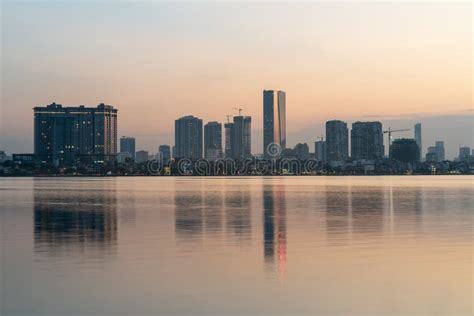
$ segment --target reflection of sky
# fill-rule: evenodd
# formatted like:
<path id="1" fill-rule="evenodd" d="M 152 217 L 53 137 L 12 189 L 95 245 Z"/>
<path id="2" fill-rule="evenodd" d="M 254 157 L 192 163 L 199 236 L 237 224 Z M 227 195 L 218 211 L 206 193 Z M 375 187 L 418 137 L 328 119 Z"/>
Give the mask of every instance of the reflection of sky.
<path id="1" fill-rule="evenodd" d="M 350 121 L 362 118 L 410 117 L 452 114 L 465 115 L 472 106 L 471 61 L 472 56 L 471 7 L 470 3 L 329 3 L 215 3 L 209 4 L 142 2 L 27 2 L 3 1 L 2 6 L 2 77 L 9 80 L 2 80 L 1 143 L 9 152 L 32 152 L 32 107 L 56 102 L 71 105 L 79 104 L 94 105 L 103 102 L 116 105 L 120 110 L 120 134 L 137 136 L 139 146 L 153 152 L 157 150 L 157 135 L 160 143 L 172 143 L 173 120 L 185 114 L 194 114 L 205 119 L 223 121 L 236 105 L 253 117 L 254 150 L 261 150 L 261 103 L 263 89 L 284 89 L 287 93 L 288 138 L 290 145 L 299 141 L 314 142 L 314 135 L 320 135 L 322 130 L 306 135 L 304 128 L 311 129 L 328 119 L 339 118 Z M 435 126 L 424 133 L 430 143 L 445 134 L 450 151 L 457 151 L 458 142 L 452 141 L 451 133 L 467 145 L 474 145 L 465 131 L 473 124 L 452 117 L 443 123 L 456 128 L 437 132 Z"/>

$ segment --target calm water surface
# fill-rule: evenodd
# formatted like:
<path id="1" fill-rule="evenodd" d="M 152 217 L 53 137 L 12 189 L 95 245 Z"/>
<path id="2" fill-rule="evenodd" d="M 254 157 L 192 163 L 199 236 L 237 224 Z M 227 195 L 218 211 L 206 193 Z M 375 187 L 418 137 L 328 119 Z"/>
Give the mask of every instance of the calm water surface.
<path id="1" fill-rule="evenodd" d="M 152 177 L 130 178 L 0 178 L 0 315 L 194 315 L 198 314 L 373 315 L 473 315 L 473 234 L 474 176 L 408 177 L 338 177 L 226 178 Z"/>

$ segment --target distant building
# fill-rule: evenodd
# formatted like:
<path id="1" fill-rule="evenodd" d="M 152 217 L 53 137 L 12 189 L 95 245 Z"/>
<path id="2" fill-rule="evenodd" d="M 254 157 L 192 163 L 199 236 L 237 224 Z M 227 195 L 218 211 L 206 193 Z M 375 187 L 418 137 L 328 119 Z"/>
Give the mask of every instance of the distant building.
<path id="1" fill-rule="evenodd" d="M 348 159 L 348 130 L 347 125 L 345 122 L 338 120 L 334 120 L 326 122 L 326 155 L 327 161 L 332 162 L 342 162 Z"/>
<path id="2" fill-rule="evenodd" d="M 430 162 L 441 162 L 445 160 L 445 155 L 444 142 L 442 141 L 436 141 L 434 146 L 432 146 L 428 147 L 427 151 L 426 160 Z"/>
<path id="3" fill-rule="evenodd" d="M 120 153 L 129 153 L 131 158 L 135 159 L 135 152 L 136 154 L 135 145 L 135 138 L 126 136 L 122 136 L 120 139 Z"/>
<path id="4" fill-rule="evenodd" d="M 139 150 L 141 151 L 137 151 L 135 155 L 135 159 L 137 163 L 141 163 L 145 162 L 149 160 L 149 152 L 144 150 Z"/>
<path id="5" fill-rule="evenodd" d="M 7 160 L 5 159 L 7 158 L 5 152 L 6 151 L 0 150 L 0 163 L 2 163 Z"/>
<path id="6" fill-rule="evenodd" d="M 235 116 L 233 119 L 233 131 L 231 139 L 232 158 L 237 159 L 242 159 L 251 157 L 251 116 Z"/>
<path id="7" fill-rule="evenodd" d="M 270 157 L 266 150 L 271 143 L 279 144 L 282 149 L 286 148 L 286 95 L 284 91 L 264 90 L 263 93 L 263 139 L 263 146 L 264 144 L 263 152 L 266 157 Z"/>
<path id="8" fill-rule="evenodd" d="M 225 134 L 225 158 L 232 158 L 234 157 L 232 149 L 232 142 L 234 130 L 234 123 L 230 122 L 228 122 L 224 124 Z"/>
<path id="9" fill-rule="evenodd" d="M 217 122 L 208 122 L 204 127 L 204 155 L 206 159 L 211 160 L 216 160 L 222 157 L 222 124 Z"/>
<path id="10" fill-rule="evenodd" d="M 425 161 L 428 162 L 438 162 L 438 158 L 436 152 L 434 151 L 428 151 L 426 154 Z"/>
<path id="11" fill-rule="evenodd" d="M 202 119 L 192 116 L 185 116 L 175 121 L 175 149 L 174 156 L 178 158 L 182 158 L 197 159 L 202 158 L 203 154 L 203 124 Z"/>
<path id="12" fill-rule="evenodd" d="M 438 157 L 439 162 L 441 162 L 445 160 L 445 154 L 444 141 L 436 141 L 435 143 L 436 153 Z"/>
<path id="13" fill-rule="evenodd" d="M 51 162 L 56 164 L 73 163 L 78 156 L 90 156 L 101 157 L 100 160 L 114 160 L 117 152 L 117 109 L 109 105 L 101 104 L 96 107 L 86 107 L 82 105 L 74 107 L 64 107 L 59 104 L 53 103 L 47 106 L 34 108 L 34 153 L 46 161 Z"/>
<path id="14" fill-rule="evenodd" d="M 410 163 L 419 162 L 420 159 L 419 154 L 419 148 L 414 139 L 410 139 L 400 138 L 402 139 L 397 139 L 393 141 L 390 147 L 390 158 L 401 162 Z"/>
<path id="15" fill-rule="evenodd" d="M 298 143 L 293 149 L 295 157 L 296 158 L 299 160 L 305 161 L 305 160 L 309 159 L 309 146 L 305 143 Z"/>
<path id="16" fill-rule="evenodd" d="M 379 122 L 356 122 L 352 124 L 351 137 L 351 158 L 355 160 L 373 160 L 384 157 L 383 133 L 382 128 L 382 124 Z"/>
<path id="17" fill-rule="evenodd" d="M 416 123 L 414 126 L 414 132 L 415 140 L 419 148 L 420 152 L 420 158 L 423 157 L 422 142 L 422 127 L 421 123 Z"/>
<path id="18" fill-rule="evenodd" d="M 128 159 L 132 160 L 132 155 L 128 152 L 119 152 L 116 158 L 117 162 L 121 163 L 125 163 L 127 160 Z"/>
<path id="19" fill-rule="evenodd" d="M 171 156 L 171 150 L 169 145 L 161 145 L 160 144 L 158 154 L 159 152 L 159 156 L 163 161 L 167 161 L 170 160 Z"/>
<path id="20" fill-rule="evenodd" d="M 468 161 L 470 159 L 470 155 L 471 151 L 470 147 L 460 147 L 459 150 L 459 155 L 458 159 L 461 161 Z"/>
<path id="21" fill-rule="evenodd" d="M 327 161 L 326 154 L 326 142 L 322 140 L 315 142 L 315 159 L 321 162 L 325 162 Z"/>

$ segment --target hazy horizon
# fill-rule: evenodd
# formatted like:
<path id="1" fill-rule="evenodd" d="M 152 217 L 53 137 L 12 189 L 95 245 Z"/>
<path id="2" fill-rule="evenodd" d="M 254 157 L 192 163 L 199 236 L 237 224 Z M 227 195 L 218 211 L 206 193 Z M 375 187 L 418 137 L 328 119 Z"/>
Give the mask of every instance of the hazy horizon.
<path id="1" fill-rule="evenodd" d="M 252 116 L 252 149 L 254 153 L 262 152 L 262 90 L 267 89 L 281 89 L 287 93 L 287 125 L 289 146 L 306 141 L 313 152 L 313 142 L 322 134 L 324 121 L 336 118 L 351 123 L 358 120 L 382 120 L 385 128 L 411 128 L 418 121 L 423 124 L 423 151 L 437 140 L 445 140 L 448 159 L 457 156 L 459 144 L 474 147 L 474 118 L 472 102 L 472 3 L 349 3 L 345 2 L 295 3 L 196 3 L 26 2 L 2 1 L 2 9 L 0 148 L 10 152 L 33 152 L 33 107 L 53 103 L 94 106 L 101 102 L 114 105 L 119 109 L 119 136 L 128 135 L 137 137 L 137 148 L 156 152 L 159 144 L 173 144 L 174 120 L 189 113 L 208 121 L 225 122 L 227 114 L 236 115 L 235 107 L 243 108 L 243 114 Z M 412 138 L 413 132 L 399 135 Z"/>

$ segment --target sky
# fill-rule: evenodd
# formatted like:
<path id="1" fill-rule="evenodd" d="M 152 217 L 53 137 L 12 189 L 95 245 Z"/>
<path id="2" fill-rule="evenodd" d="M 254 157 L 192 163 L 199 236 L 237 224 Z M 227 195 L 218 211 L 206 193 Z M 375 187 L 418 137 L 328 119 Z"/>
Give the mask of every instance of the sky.
<path id="1" fill-rule="evenodd" d="M 385 128 L 413 128 L 414 122 L 423 122 L 424 150 L 436 140 L 445 140 L 448 159 L 457 156 L 459 145 L 474 147 L 474 124 L 472 75 L 473 7 L 472 3 L 394 2 L 234 2 L 230 3 L 131 1 L 2 1 L 1 6 L 1 71 L 0 148 L 9 152 L 33 152 L 33 107 L 57 102 L 66 106 L 83 104 L 91 107 L 103 102 L 119 108 L 119 135 L 136 136 L 137 148 L 156 152 L 159 144 L 174 144 L 174 120 L 190 113 L 205 120 L 225 122 L 227 115 L 237 115 L 236 107 L 243 108 L 243 114 L 252 116 L 252 146 L 255 153 L 262 152 L 262 90 L 267 89 L 285 90 L 287 97 L 287 121 L 288 145 L 306 141 L 313 152 L 313 142 L 324 133 L 324 122 L 331 119 L 340 119 L 351 123 L 358 120 L 381 120 Z M 413 137 L 412 131 L 393 136 Z"/>

